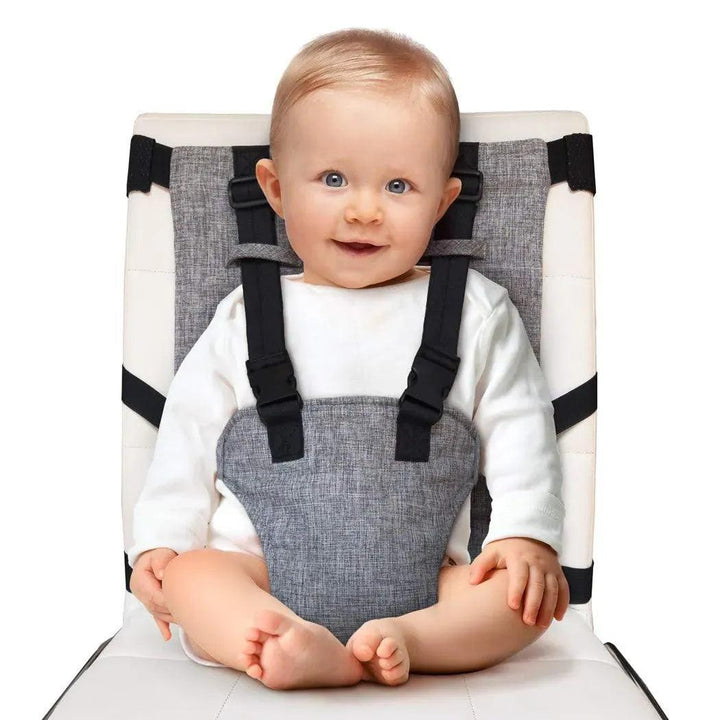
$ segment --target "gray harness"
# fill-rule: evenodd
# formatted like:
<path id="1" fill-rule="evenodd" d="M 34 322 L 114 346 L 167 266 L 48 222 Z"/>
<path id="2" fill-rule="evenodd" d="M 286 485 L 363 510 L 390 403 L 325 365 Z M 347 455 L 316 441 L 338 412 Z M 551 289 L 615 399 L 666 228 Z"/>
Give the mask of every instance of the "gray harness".
<path id="1" fill-rule="evenodd" d="M 258 532 L 268 568 L 271 593 L 304 619 L 324 625 L 344 644 L 361 624 L 373 618 L 398 616 L 436 603 L 438 575 L 455 517 L 477 481 L 480 442 L 473 424 L 459 411 L 448 407 L 433 428 L 429 462 L 394 461 L 398 398 L 355 396 L 311 399 L 304 403 L 305 454 L 302 458 L 282 463 L 272 463 L 265 429 L 254 407 L 238 409 L 223 431 L 217 449 L 218 474 L 246 508 Z"/>
<path id="2" fill-rule="evenodd" d="M 303 400 L 297 391 L 292 362 L 285 347 L 280 278 L 281 266 L 294 273 L 303 265 L 288 243 L 282 220 L 274 215 L 254 177 L 256 160 L 269 155 L 267 146 L 206 147 L 174 147 L 171 166 L 172 202 L 176 244 L 176 368 L 209 321 L 218 301 L 238 284 L 238 267 L 243 285 L 248 341 L 247 374 L 258 404 L 237 410 L 224 428 L 217 446 L 217 474 L 245 507 L 260 537 L 273 595 L 305 619 L 325 625 L 343 644 L 365 620 L 408 613 L 436 603 L 438 574 L 454 521 L 470 493 L 473 557 L 487 533 L 491 503 L 483 476 L 478 474 L 480 443 L 475 426 L 462 412 L 442 405 L 454 382 L 460 360 L 456 352 L 468 268 L 485 258 L 484 273 L 514 291 L 534 348 L 538 353 L 542 225 L 549 182 L 546 145 L 539 139 L 509 143 L 462 143 L 453 174 L 463 179 L 463 192 L 435 227 L 421 264 L 432 264 L 421 345 L 411 366 L 406 389 L 398 388 L 398 397 L 348 396 Z M 496 212 L 478 212 L 478 203 L 489 195 Z M 507 176 L 513 177 L 516 193 L 507 193 Z M 525 256 L 516 273 L 518 254 Z M 517 168 L 512 158 L 523 158 Z"/>

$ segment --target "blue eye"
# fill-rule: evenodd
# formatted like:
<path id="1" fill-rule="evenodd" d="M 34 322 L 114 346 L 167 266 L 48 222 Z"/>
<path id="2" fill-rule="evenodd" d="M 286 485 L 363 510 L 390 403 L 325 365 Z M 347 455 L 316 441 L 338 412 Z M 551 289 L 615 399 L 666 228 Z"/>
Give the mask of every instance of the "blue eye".
<path id="1" fill-rule="evenodd" d="M 342 174 L 336 171 L 327 171 L 320 176 L 324 179 L 331 178 L 331 184 L 325 182 L 326 186 L 337 188 L 344 186 L 341 184 L 337 184 L 338 180 L 344 177 Z M 400 183 L 400 189 L 404 186 L 409 190 L 411 187 L 407 181 L 401 178 L 397 178 L 392 180 L 388 183 L 388 187 L 397 189 Z M 402 190 L 398 193 L 391 190 L 394 194 L 405 194 Z"/>
<path id="2" fill-rule="evenodd" d="M 409 188 L 409 183 L 403 179 L 399 178 L 397 178 L 393 180 L 388 184 L 391 188 L 393 186 L 397 187 L 397 183 L 402 183 Z M 398 194 L 404 194 L 402 192 Z"/>
<path id="3" fill-rule="evenodd" d="M 339 173 L 334 171 L 329 171 L 325 173 L 324 172 L 323 177 L 341 178 L 343 176 Z M 338 185 L 334 184 L 332 185 L 328 185 L 328 187 L 342 187 L 342 185 Z"/>

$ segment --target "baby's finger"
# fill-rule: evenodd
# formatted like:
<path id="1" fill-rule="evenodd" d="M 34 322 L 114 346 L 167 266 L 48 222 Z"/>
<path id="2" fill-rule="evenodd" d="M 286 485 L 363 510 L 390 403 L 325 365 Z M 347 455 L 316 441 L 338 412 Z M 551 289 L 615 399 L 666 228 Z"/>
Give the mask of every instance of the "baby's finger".
<path id="1" fill-rule="evenodd" d="M 497 554 L 494 550 L 485 550 L 471 563 L 469 577 L 470 584 L 475 584 L 479 583 L 488 571 L 496 567 L 498 559 Z"/>
<path id="2" fill-rule="evenodd" d="M 545 589 L 545 578 L 544 573 L 537 565 L 530 565 L 530 575 L 527 588 L 524 610 L 524 620 L 527 624 L 531 625 L 535 624 L 538 611 L 540 607 Z"/>
<path id="3" fill-rule="evenodd" d="M 157 613 L 153 615 L 156 618 L 165 621 L 169 623 L 173 623 L 177 624 L 176 620 L 173 617 L 170 613 L 161 613 L 157 614 Z"/>
<path id="4" fill-rule="evenodd" d="M 157 625 L 160 630 L 161 634 L 166 641 L 171 638 L 171 634 L 170 630 L 169 625 L 166 621 L 161 620 L 157 618 L 154 618 Z"/>
<path id="5" fill-rule="evenodd" d="M 151 611 L 155 614 L 159 614 L 168 613 L 169 611 L 165 602 L 164 597 L 162 591 L 159 590 L 151 594 L 149 603 Z"/>
<path id="6" fill-rule="evenodd" d="M 507 600 L 509 607 L 515 610 L 519 608 L 522 600 L 523 593 L 527 584 L 529 573 L 528 563 L 522 560 L 518 560 L 508 567 L 509 575 L 508 595 Z"/>
<path id="7" fill-rule="evenodd" d="M 555 612 L 555 617 L 558 621 L 562 620 L 568 608 L 570 596 L 569 585 L 564 573 L 562 573 L 558 581 L 559 587 L 558 603 Z"/>
<path id="8" fill-rule="evenodd" d="M 555 575 L 551 573 L 546 573 L 545 578 L 545 590 L 542 601 L 537 620 L 537 624 L 541 627 L 547 628 L 551 623 L 558 599 L 558 581 Z"/>

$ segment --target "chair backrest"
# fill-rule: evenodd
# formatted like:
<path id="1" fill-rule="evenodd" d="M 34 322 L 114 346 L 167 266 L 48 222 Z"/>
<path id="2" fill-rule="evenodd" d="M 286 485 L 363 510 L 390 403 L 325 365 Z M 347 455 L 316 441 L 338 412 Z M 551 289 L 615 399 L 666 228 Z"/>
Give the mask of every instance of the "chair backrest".
<path id="1" fill-rule="evenodd" d="M 506 288 L 521 314 L 553 397 L 564 481 L 563 493 L 566 515 L 561 562 L 571 583 L 572 601 L 592 627 L 591 594 L 594 503 L 596 377 L 593 209 L 594 181 L 592 142 L 584 115 L 573 112 L 462 113 L 460 143 L 479 143 L 478 161 L 485 178 L 483 199 L 478 207 L 473 236 L 484 247 L 482 257 L 475 257 L 470 265 Z M 179 362 L 212 316 L 215 304 L 241 280 L 239 267 L 226 267 L 228 235 L 233 227 L 232 209 L 227 204 L 226 183 L 233 174 L 231 146 L 268 145 L 270 115 L 142 114 L 135 120 L 129 167 L 123 362 L 123 435 L 122 496 L 125 548 L 131 544 L 133 507 L 142 487 L 152 456 L 164 398 Z M 221 220 L 193 227 L 192 214 L 181 218 L 179 197 L 201 181 L 201 167 L 215 168 L 218 202 L 223 204 Z M 200 312 L 195 298 L 191 315 L 183 298 L 193 287 L 187 240 L 202 234 L 203 264 L 217 267 L 197 284 L 204 289 Z M 281 272 L 300 272 L 284 232 L 284 223 L 278 217 L 278 252 L 286 253 Z M 131 593 L 126 593 L 126 613 L 137 605 Z M 522 273 L 535 273 L 531 282 Z"/>

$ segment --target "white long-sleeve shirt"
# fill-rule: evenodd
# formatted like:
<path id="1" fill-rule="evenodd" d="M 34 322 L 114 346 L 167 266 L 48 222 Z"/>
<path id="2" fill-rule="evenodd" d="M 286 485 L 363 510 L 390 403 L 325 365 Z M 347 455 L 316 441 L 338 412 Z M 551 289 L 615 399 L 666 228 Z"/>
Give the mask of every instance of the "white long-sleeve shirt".
<path id="1" fill-rule="evenodd" d="M 468 272 L 457 353 L 461 359 L 456 378 L 445 403 L 463 412 L 477 427 L 481 443 L 480 470 L 485 476 L 492 501 L 489 531 L 482 545 L 506 537 L 530 537 L 546 543 L 560 553 L 565 510 L 561 497 L 561 471 L 550 393 L 518 312 L 504 288 L 471 268 Z M 239 285 L 220 302 L 211 322 L 181 363 L 169 389 L 146 482 L 134 509 L 132 546 L 127 551 L 131 568 L 142 551 L 163 546 L 180 553 L 202 547 L 251 552 L 263 558 L 261 542 L 243 505 L 216 475 L 216 446 L 220 434 L 235 410 L 257 404 L 246 375 L 247 348 L 243 288 Z M 351 395 L 400 396 L 421 341 L 430 272 L 400 284 L 358 289 L 304 283 L 301 274 L 280 275 L 287 350 L 292 360 L 299 393 L 305 399 Z M 470 504 L 469 495 L 455 520 L 445 555 L 457 564 L 469 564 Z"/>

